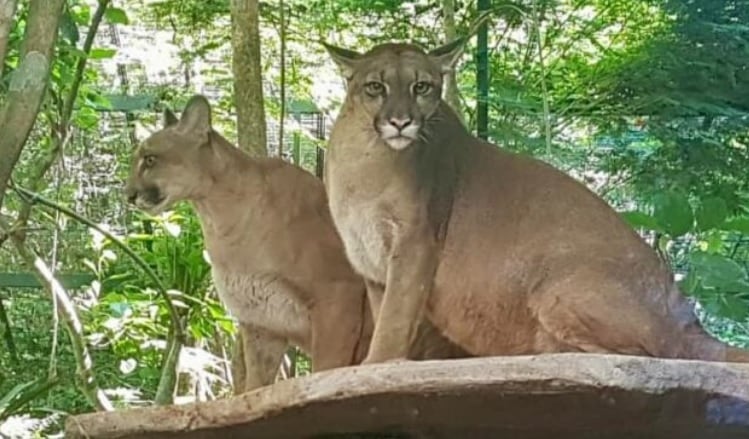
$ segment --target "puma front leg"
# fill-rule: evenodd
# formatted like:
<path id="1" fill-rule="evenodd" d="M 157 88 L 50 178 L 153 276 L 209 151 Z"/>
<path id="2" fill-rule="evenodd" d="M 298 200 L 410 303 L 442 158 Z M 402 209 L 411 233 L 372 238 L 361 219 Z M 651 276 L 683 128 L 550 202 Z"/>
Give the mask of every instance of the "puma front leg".
<path id="1" fill-rule="evenodd" d="M 277 336 L 267 331 L 253 326 L 240 323 L 236 349 L 234 354 L 241 354 L 241 358 L 235 358 L 232 363 L 235 376 L 235 385 L 234 394 L 240 394 L 272 383 L 279 368 L 282 357 L 288 344 L 284 337 Z"/>
<path id="2" fill-rule="evenodd" d="M 240 323 L 234 344 L 230 363 L 231 367 L 231 373 L 233 388 L 233 394 L 238 395 L 244 392 L 246 377 L 246 366 L 244 356 L 244 334 L 243 336 L 244 329 Z"/>
<path id="3" fill-rule="evenodd" d="M 376 282 L 368 280 L 365 280 L 365 282 L 367 293 L 367 297 L 369 302 L 372 318 L 376 323 L 384 295 L 384 287 Z"/>
<path id="4" fill-rule="evenodd" d="M 413 341 L 421 321 L 424 317 L 424 310 L 431 291 L 437 266 L 437 246 L 432 236 L 424 230 L 419 230 L 401 237 L 395 244 L 388 260 L 385 290 L 378 312 L 372 312 L 377 315 L 371 346 L 364 364 L 407 359 Z"/>
<path id="5" fill-rule="evenodd" d="M 368 321 L 365 291 L 359 280 L 355 282 L 341 281 L 326 286 L 325 299 L 316 302 L 311 314 L 312 324 L 311 351 L 313 372 L 352 365 L 362 358 L 362 351 L 366 348 L 366 344 L 369 340 L 365 338 L 365 325 Z"/>

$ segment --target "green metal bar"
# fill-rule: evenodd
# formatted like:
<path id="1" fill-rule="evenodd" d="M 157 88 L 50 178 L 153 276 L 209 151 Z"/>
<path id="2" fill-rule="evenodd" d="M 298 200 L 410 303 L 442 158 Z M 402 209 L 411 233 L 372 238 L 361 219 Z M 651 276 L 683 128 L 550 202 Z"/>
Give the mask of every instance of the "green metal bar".
<path id="1" fill-rule="evenodd" d="M 300 135 L 296 130 L 293 134 L 293 140 L 292 155 L 294 165 L 300 166 L 301 160 L 301 142 Z"/>
<path id="2" fill-rule="evenodd" d="M 44 288 L 32 273 L 9 273 L 0 273 L 0 288 Z M 54 277 L 67 289 L 77 289 L 91 284 L 96 279 L 95 275 L 83 273 L 65 273 L 63 274 L 58 274 Z"/>
<path id="3" fill-rule="evenodd" d="M 477 100 L 477 111 L 476 115 L 477 137 L 483 139 L 487 139 L 488 133 L 488 99 L 489 79 L 488 56 L 488 27 L 485 21 L 479 28 L 477 38 L 476 67 L 476 78 L 478 99 Z M 480 14 L 490 9 L 490 0 L 478 0 L 477 8 Z"/>

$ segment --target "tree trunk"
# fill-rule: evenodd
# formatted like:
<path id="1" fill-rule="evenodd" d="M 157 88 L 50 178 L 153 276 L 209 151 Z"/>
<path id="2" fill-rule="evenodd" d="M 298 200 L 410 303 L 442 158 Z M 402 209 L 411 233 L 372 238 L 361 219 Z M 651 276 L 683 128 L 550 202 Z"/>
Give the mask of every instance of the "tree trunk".
<path id="1" fill-rule="evenodd" d="M 445 78 L 445 99 L 450 106 L 454 109 L 463 123 L 465 123 L 464 116 L 462 111 L 457 83 L 457 75 L 453 69 Z M 443 21 L 445 36 L 445 43 L 453 41 L 457 38 L 455 19 L 455 0 L 442 0 Z"/>
<path id="2" fill-rule="evenodd" d="M 6 98 L 0 111 L 0 147 L 0 208 L 11 175 L 37 117 L 45 93 L 51 67 L 51 59 L 58 31 L 58 27 L 64 0 L 31 0 L 30 5 L 27 26 L 18 67 L 12 77 Z"/>
<path id="3" fill-rule="evenodd" d="M 4 67 L 4 61 L 7 55 L 9 40 L 9 36 L 13 26 L 13 20 L 17 3 L 17 0 L 0 0 L 0 77 L 1 79 Z"/>
<path id="4" fill-rule="evenodd" d="M 237 113 L 237 121 L 238 143 L 240 148 L 256 156 L 267 156 L 266 122 L 263 99 L 261 62 L 260 61 L 259 10 L 259 0 L 231 0 L 232 32 L 232 47 L 233 51 L 232 64 L 234 80 L 234 101 Z"/>

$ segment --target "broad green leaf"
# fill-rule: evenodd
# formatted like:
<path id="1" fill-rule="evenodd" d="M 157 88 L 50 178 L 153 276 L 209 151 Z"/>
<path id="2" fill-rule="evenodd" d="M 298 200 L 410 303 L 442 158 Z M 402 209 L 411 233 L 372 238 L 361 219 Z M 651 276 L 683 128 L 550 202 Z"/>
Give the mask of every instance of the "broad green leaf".
<path id="1" fill-rule="evenodd" d="M 111 23 L 116 24 L 125 24 L 125 25 L 129 24 L 129 19 L 126 13 L 123 9 L 110 6 L 106 11 L 105 14 L 106 19 Z"/>
<path id="2" fill-rule="evenodd" d="M 749 315 L 749 301 L 733 295 L 721 295 L 719 301 L 719 310 L 722 315 L 736 321 L 745 321 Z"/>
<path id="3" fill-rule="evenodd" d="M 742 278 L 736 279 L 732 282 L 725 285 L 724 290 L 729 293 L 740 295 L 745 295 L 749 294 L 749 280 Z"/>
<path id="4" fill-rule="evenodd" d="M 620 213 L 621 215 L 628 224 L 634 228 L 643 228 L 647 230 L 663 231 L 654 217 L 646 213 L 639 211 L 627 211 Z"/>
<path id="5" fill-rule="evenodd" d="M 702 231 L 709 230 L 720 226 L 725 220 L 728 215 L 728 208 L 726 203 L 721 197 L 711 197 L 703 200 L 696 213 L 696 220 L 698 228 Z"/>
<path id="6" fill-rule="evenodd" d="M 693 212 L 686 196 L 679 192 L 667 192 L 659 194 L 654 197 L 654 211 L 653 216 L 660 227 L 673 237 L 677 237 L 685 234 L 691 230 L 694 222 Z"/>
<path id="7" fill-rule="evenodd" d="M 106 59 L 114 57 L 116 53 L 116 49 L 106 48 L 93 48 L 90 53 L 89 56 L 90 59 Z"/>
<path id="8" fill-rule="evenodd" d="M 734 288 L 746 279 L 746 272 L 738 263 L 722 255 L 702 252 L 698 252 L 691 255 L 690 259 L 696 270 L 701 284 L 705 287 L 710 288 L 715 288 L 723 290 Z"/>
<path id="9" fill-rule="evenodd" d="M 722 230 L 733 231 L 739 232 L 745 234 L 749 234 L 749 217 L 738 217 L 726 221 L 722 224 L 721 228 Z"/>

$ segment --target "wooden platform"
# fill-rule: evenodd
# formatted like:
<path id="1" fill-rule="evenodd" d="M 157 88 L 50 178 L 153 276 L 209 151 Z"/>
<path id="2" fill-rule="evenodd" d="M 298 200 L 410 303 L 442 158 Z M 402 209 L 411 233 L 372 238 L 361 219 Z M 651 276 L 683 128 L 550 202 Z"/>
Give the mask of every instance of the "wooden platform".
<path id="1" fill-rule="evenodd" d="M 394 363 L 341 369 L 281 382 L 234 398 L 204 403 L 83 415 L 69 418 L 66 425 L 66 438 L 181 438 L 188 439 L 239 438 L 256 439 L 279 438 L 490 438 L 525 439 L 662 438 L 667 439 L 749 438 L 749 365 L 667 360 L 636 357 L 580 354 L 556 354 L 537 356 L 480 358 L 461 360 Z"/>

